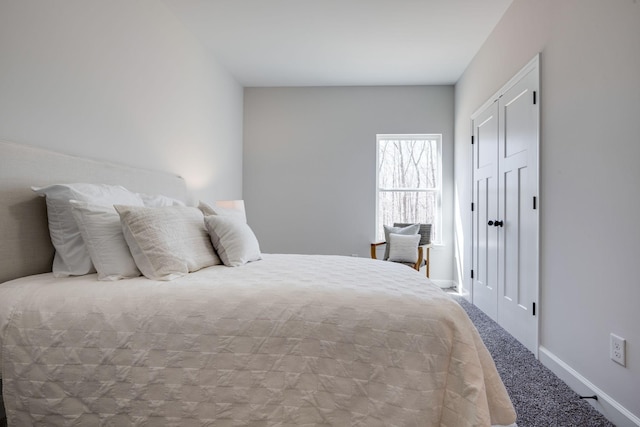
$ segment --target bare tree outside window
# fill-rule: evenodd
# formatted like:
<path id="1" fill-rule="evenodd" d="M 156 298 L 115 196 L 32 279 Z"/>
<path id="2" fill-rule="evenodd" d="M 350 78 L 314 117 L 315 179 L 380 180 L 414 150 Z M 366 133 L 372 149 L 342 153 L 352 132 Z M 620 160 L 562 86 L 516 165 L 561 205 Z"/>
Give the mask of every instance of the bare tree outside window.
<path id="1" fill-rule="evenodd" d="M 441 135 L 378 135 L 378 195 L 377 218 L 377 239 L 384 239 L 383 225 L 391 225 L 395 222 L 410 223 L 432 223 L 432 242 L 439 243 L 440 238 L 441 162 L 440 148 L 441 140 Z"/>

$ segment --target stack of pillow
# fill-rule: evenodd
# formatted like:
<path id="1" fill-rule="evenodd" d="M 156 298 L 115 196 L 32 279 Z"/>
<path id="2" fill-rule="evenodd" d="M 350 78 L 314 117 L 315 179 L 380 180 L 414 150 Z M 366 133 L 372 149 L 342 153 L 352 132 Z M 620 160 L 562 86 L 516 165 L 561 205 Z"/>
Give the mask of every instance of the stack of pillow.
<path id="1" fill-rule="evenodd" d="M 243 212 L 223 210 L 201 202 L 197 208 L 187 206 L 181 201 L 161 195 L 148 195 L 132 192 L 120 186 L 78 183 L 74 184 L 59 184 L 33 189 L 37 194 L 46 198 L 47 211 L 51 240 L 56 251 L 52 269 L 55 277 L 82 275 L 97 272 L 99 280 L 116 280 L 143 275 L 152 280 L 171 280 L 212 265 L 238 266 L 261 259 L 258 241 L 247 223 Z"/>
<path id="2" fill-rule="evenodd" d="M 384 226 L 385 240 L 387 244 L 385 248 L 385 252 L 384 259 L 395 262 L 415 264 L 418 260 L 418 247 L 421 237 L 419 233 L 420 228 L 420 224 L 412 224 L 404 227 L 394 226 Z"/>

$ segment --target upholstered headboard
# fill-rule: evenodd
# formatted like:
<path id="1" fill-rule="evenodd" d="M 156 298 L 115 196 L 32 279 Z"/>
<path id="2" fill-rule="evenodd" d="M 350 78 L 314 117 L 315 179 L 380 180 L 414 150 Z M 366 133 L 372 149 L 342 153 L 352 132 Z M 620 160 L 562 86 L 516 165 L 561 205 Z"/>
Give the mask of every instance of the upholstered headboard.
<path id="1" fill-rule="evenodd" d="M 124 186 L 132 191 L 149 194 L 161 194 L 187 202 L 188 196 L 184 180 L 176 175 L 109 163 L 57 153 L 24 145 L 0 141 L 0 283 L 14 278 L 51 271 L 54 250 L 49 235 L 45 199 L 36 195 L 31 189 L 32 186 L 44 186 L 57 183 L 100 183 Z"/>

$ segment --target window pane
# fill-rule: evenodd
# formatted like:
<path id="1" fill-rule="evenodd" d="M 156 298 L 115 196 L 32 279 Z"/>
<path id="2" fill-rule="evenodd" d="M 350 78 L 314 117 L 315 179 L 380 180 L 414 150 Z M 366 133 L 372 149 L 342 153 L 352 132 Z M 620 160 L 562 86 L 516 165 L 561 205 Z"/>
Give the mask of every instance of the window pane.
<path id="1" fill-rule="evenodd" d="M 383 226 L 395 223 L 428 223 L 432 224 L 432 229 L 431 242 L 438 241 L 437 231 L 439 228 L 437 222 L 437 192 L 433 191 L 380 191 L 378 199 L 379 226 L 378 235 L 378 239 L 384 240 Z"/>
<path id="2" fill-rule="evenodd" d="M 420 223 L 432 223 L 432 243 L 441 244 L 441 224 L 441 160 L 440 156 L 441 134 L 410 134 L 406 135 L 377 135 L 378 153 L 378 201 L 376 222 L 378 239 L 383 240 L 383 225 L 391 225 L 395 222 Z"/>
<path id="3" fill-rule="evenodd" d="M 379 139 L 379 188 L 390 189 L 432 189 L 438 187 L 437 179 L 439 175 L 438 166 L 438 145 L 436 139 Z"/>

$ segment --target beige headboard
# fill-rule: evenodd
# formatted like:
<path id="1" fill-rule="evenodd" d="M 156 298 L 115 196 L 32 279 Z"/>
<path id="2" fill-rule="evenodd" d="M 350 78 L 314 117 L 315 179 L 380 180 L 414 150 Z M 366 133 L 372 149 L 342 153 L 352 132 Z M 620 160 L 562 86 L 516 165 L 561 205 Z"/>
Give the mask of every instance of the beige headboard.
<path id="1" fill-rule="evenodd" d="M 171 174 L 103 162 L 62 154 L 24 145 L 0 141 L 0 283 L 14 278 L 51 271 L 54 250 L 50 240 L 47 221 L 45 199 L 36 195 L 31 189 L 32 186 L 44 186 L 56 183 L 99 183 L 121 185 L 135 192 L 150 194 L 161 194 L 185 201 L 189 201 L 184 179 Z"/>

